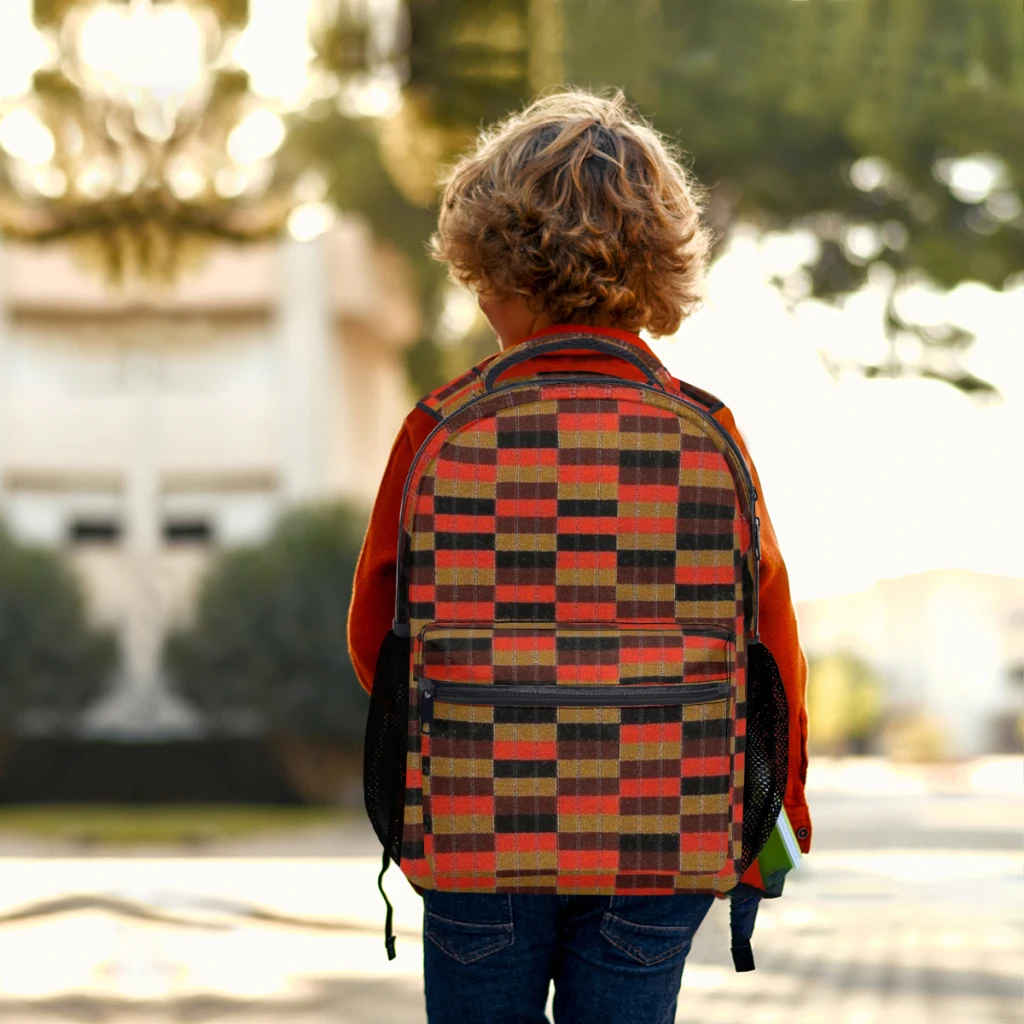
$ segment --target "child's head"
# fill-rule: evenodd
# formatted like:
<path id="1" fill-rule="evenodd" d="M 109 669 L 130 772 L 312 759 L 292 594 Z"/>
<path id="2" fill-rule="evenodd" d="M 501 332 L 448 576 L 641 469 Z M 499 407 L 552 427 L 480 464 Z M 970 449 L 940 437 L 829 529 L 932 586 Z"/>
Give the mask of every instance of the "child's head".
<path id="1" fill-rule="evenodd" d="M 542 98 L 483 134 L 474 150 L 457 162 L 447 181 L 433 245 L 434 257 L 449 264 L 452 276 L 487 300 L 522 299 L 553 323 L 603 324 L 660 335 L 672 334 L 697 304 L 709 246 L 709 233 L 701 221 L 702 193 L 662 138 L 628 108 L 620 92 L 607 99 L 579 91 L 565 91 Z"/>

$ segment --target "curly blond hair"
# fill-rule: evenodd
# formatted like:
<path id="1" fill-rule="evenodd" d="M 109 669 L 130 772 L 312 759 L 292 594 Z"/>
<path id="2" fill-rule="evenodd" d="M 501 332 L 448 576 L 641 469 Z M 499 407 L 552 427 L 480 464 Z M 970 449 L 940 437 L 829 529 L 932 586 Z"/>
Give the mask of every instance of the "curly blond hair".
<path id="1" fill-rule="evenodd" d="M 555 323 L 609 323 L 631 330 L 645 328 L 656 337 L 673 333 L 698 304 L 711 238 L 701 218 L 705 193 L 684 168 L 669 143 L 627 106 L 621 91 L 604 97 L 573 89 L 545 96 L 482 134 L 475 149 L 456 163 L 445 181 L 437 231 L 431 240 L 433 258 L 448 264 L 452 279 L 486 296 L 526 298 L 532 309 L 546 312 Z"/>

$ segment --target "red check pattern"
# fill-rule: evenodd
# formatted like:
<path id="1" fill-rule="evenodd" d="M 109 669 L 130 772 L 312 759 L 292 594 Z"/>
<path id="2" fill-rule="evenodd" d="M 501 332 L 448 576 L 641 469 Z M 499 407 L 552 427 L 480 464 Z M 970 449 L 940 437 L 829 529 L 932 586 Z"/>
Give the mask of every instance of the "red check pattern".
<path id="1" fill-rule="evenodd" d="M 487 395 L 478 376 L 439 401 L 447 416 L 418 455 L 410 474 L 404 511 L 399 613 L 411 627 L 410 710 L 401 868 L 417 886 L 458 890 L 579 893 L 725 892 L 734 885 L 741 849 L 745 719 L 745 640 L 753 550 L 740 473 L 728 444 L 696 403 L 661 390 L 612 381 L 532 382 Z M 420 722 L 419 680 L 548 691 L 544 706 L 436 701 L 428 732 Z M 627 693 L 638 686 L 681 695 L 676 703 L 629 704 Z M 697 700 L 710 683 L 725 684 L 727 696 Z M 579 691 L 600 686 L 593 704 L 580 704 Z"/>

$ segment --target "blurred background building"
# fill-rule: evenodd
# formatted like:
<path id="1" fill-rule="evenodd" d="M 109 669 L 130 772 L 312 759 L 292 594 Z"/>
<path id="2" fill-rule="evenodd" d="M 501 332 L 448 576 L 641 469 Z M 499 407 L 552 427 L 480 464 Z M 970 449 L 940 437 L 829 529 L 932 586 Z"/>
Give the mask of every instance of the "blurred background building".
<path id="1" fill-rule="evenodd" d="M 66 551 L 85 582 L 92 617 L 115 628 L 123 643 L 124 661 L 118 686 L 81 723 L 89 734 L 156 737 L 196 729 L 196 716 L 162 686 L 161 650 L 168 625 L 188 619 L 197 587 L 215 549 L 264 542 L 282 511 L 297 504 L 341 499 L 367 505 L 372 498 L 397 425 L 411 403 L 401 352 L 418 335 L 418 312 L 402 262 L 376 245 L 364 221 L 352 216 L 314 240 L 219 249 L 171 291 L 142 287 L 115 292 L 71 260 L 67 252 L 8 245 L 2 254 L 3 299 L 0 308 L 0 511 L 14 540 Z"/>
<path id="2" fill-rule="evenodd" d="M 486 353 L 494 342 L 474 303 L 426 254 L 441 176 L 480 128 L 558 84 L 619 89 L 691 158 L 695 177 L 709 185 L 707 216 L 719 240 L 703 310 L 657 349 L 675 373 L 717 393 L 733 408 L 755 455 L 789 567 L 809 655 L 815 749 L 941 757 L 1020 747 L 1023 552 L 1009 543 L 1024 494 L 998 443 L 1024 430 L 1024 361 L 1006 326 L 1024 315 L 1024 149 L 1024 30 L 1016 0 L 753 0 L 717 5 L 560 0 L 6 0 L 0 7 L 0 486 L 0 679 L 0 735 L 143 741 L 243 735 L 343 750 L 346 772 L 357 755 L 363 699 L 345 659 L 344 614 L 359 535 L 393 436 L 412 401 Z"/>
<path id="3" fill-rule="evenodd" d="M 857 683 L 853 669 L 858 662 L 872 667 L 878 692 L 859 699 L 872 701 L 869 748 L 910 759 L 977 756 L 995 751 L 1012 751 L 1018 744 L 1024 688 L 1024 581 L 961 570 L 938 570 L 881 581 L 864 592 L 799 603 L 798 610 L 802 640 L 812 659 L 811 712 L 816 728 L 815 744 L 821 751 L 855 752 L 858 707 L 847 707 Z"/>

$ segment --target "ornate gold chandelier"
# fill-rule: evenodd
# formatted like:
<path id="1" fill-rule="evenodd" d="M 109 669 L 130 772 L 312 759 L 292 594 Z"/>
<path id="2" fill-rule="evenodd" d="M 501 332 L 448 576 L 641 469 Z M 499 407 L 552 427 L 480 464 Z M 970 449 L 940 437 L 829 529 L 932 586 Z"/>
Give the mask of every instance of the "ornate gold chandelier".
<path id="1" fill-rule="evenodd" d="M 213 240 L 250 241 L 273 236 L 287 227 L 298 237 L 311 237 L 330 223 L 323 176 L 287 157 L 287 121 L 325 100 L 353 114 L 383 113 L 401 87 L 382 36 L 395 39 L 399 5 L 355 0 L 25 0 L 5 0 L 0 16 L 0 123 L 0 234 L 36 242 L 68 241 L 116 280 L 131 275 L 167 280 Z M 329 67 L 317 57 L 317 44 L 335 41 L 341 30 L 349 41 L 349 67 Z"/>

